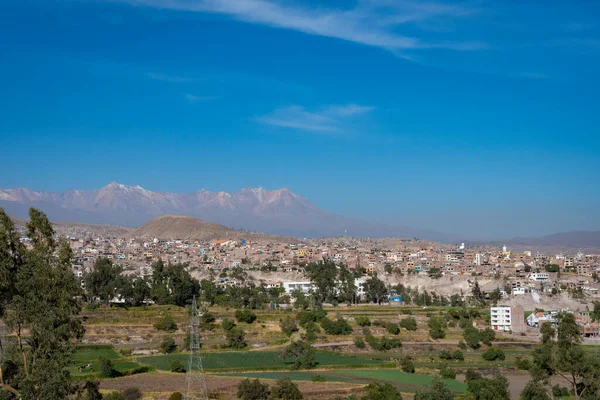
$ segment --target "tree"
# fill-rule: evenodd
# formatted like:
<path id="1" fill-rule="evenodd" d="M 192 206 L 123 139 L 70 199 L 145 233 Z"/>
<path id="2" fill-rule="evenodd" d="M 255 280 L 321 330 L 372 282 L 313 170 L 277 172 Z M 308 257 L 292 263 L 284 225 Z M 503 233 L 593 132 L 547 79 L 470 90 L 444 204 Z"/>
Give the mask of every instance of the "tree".
<path id="1" fill-rule="evenodd" d="M 369 279 L 364 283 L 364 287 L 367 298 L 380 304 L 387 295 L 388 293 L 387 287 L 384 285 L 386 284 L 375 275 Z"/>
<path id="2" fill-rule="evenodd" d="M 600 322 L 600 301 L 594 301 L 593 304 L 593 309 L 591 313 L 590 312 L 590 316 L 594 321 L 599 322 Z"/>
<path id="3" fill-rule="evenodd" d="M 170 395 L 168 400 L 183 400 L 183 394 L 180 392 L 175 392 Z"/>
<path id="4" fill-rule="evenodd" d="M 236 310 L 235 315 L 236 319 L 240 322 L 251 324 L 257 319 L 257 316 L 252 311 L 244 309 L 245 310 Z"/>
<path id="5" fill-rule="evenodd" d="M 552 400 L 552 397 L 549 395 L 547 390 L 541 382 L 534 380 L 530 380 L 526 385 L 520 395 L 520 400 Z"/>
<path id="6" fill-rule="evenodd" d="M 399 324 L 400 327 L 408 330 L 409 331 L 416 331 L 417 329 L 417 323 L 415 318 L 411 317 L 407 317 L 402 319 Z"/>
<path id="7" fill-rule="evenodd" d="M 479 331 L 475 328 L 471 326 L 464 329 L 462 334 L 466 345 L 473 349 L 478 349 L 480 346 L 480 336 Z"/>
<path id="8" fill-rule="evenodd" d="M 323 260 L 325 261 L 319 264 L 315 263 L 311 263 L 306 266 L 306 270 L 311 281 L 315 288 L 315 292 L 314 293 L 317 304 L 321 304 L 325 302 L 331 301 L 335 298 L 336 280 L 338 273 L 337 267 L 333 261 L 329 260 Z"/>
<path id="9" fill-rule="evenodd" d="M 185 373 L 186 371 L 185 365 L 180 361 L 178 360 L 172 360 L 170 364 L 170 371 L 172 372 L 181 373 Z"/>
<path id="10" fill-rule="evenodd" d="M 297 385 L 288 378 L 284 378 L 277 380 L 275 385 L 271 387 L 271 392 L 268 400 L 276 400 L 280 399 L 289 400 L 301 400 L 303 397 Z"/>
<path id="11" fill-rule="evenodd" d="M 497 347 L 490 347 L 482 354 L 482 358 L 487 361 L 503 360 L 505 359 L 505 355 L 502 349 L 501 349 Z"/>
<path id="12" fill-rule="evenodd" d="M 291 316 L 286 316 L 282 320 L 281 319 L 279 324 L 282 331 L 282 332 L 288 336 L 292 336 L 292 333 L 296 332 L 299 330 L 295 320 L 296 319 Z"/>
<path id="13" fill-rule="evenodd" d="M 291 358 L 294 360 L 292 367 L 293 370 L 302 369 L 309 369 L 314 368 L 317 364 L 315 357 L 315 351 L 311 345 L 303 341 L 295 341 L 289 345 L 280 353 L 280 357 L 284 359 Z"/>
<path id="14" fill-rule="evenodd" d="M 445 382 L 440 378 L 436 376 L 432 380 L 431 386 L 425 389 L 416 392 L 414 400 L 453 400 L 454 398 L 451 390 Z"/>
<path id="15" fill-rule="evenodd" d="M 400 368 L 401 368 L 403 372 L 412 374 L 415 373 L 415 367 L 413 362 L 410 358 L 405 356 L 400 361 Z"/>
<path id="16" fill-rule="evenodd" d="M 225 317 L 222 321 L 222 326 L 225 331 L 229 331 L 235 327 L 236 325 L 234 321 L 230 319 L 226 318 Z"/>
<path id="17" fill-rule="evenodd" d="M 338 272 L 338 299 L 340 302 L 355 303 L 356 301 L 356 287 L 354 279 L 354 274 L 350 271 L 346 265 L 340 265 Z"/>
<path id="18" fill-rule="evenodd" d="M 364 388 L 365 395 L 361 396 L 361 400 L 402 400 L 401 393 L 392 385 L 388 383 L 383 383 L 385 384 L 375 382 L 368 385 Z"/>
<path id="19" fill-rule="evenodd" d="M 99 358 L 100 364 L 100 377 L 105 378 L 111 378 L 116 377 L 120 375 L 120 372 L 115 369 L 112 361 L 103 357 Z"/>
<path id="20" fill-rule="evenodd" d="M 226 331 L 226 344 L 223 346 L 227 348 L 239 349 L 243 349 L 247 347 L 247 343 L 245 340 L 245 334 L 244 330 L 238 327 L 234 327 Z"/>
<path id="21" fill-rule="evenodd" d="M 9 329 L 16 332 L 17 343 L 15 348 L 5 348 L 5 363 L 10 361 L 18 372 L 5 377 L 0 367 L 0 388 L 26 399 L 47 400 L 66 398 L 76 390 L 67 368 L 72 362 L 75 341 L 81 339 L 84 331 L 81 321 L 77 316 L 80 310 L 79 296 L 80 288 L 71 270 L 72 253 L 66 240 L 55 240 L 52 226 L 44 213 L 32 208 L 28 211 L 30 219 L 26 226 L 26 236 L 32 241 L 30 250 L 22 245 L 11 221 L 4 211 L 0 208 L 0 316 Z M 29 332 L 27 339 L 22 336 L 25 331 Z"/>
<path id="22" fill-rule="evenodd" d="M 508 380 L 502 375 L 498 374 L 491 378 L 486 378 L 480 377 L 477 379 L 472 379 L 467 381 L 469 392 L 473 393 L 475 397 L 475 400 L 510 400 L 511 398 L 508 388 Z"/>
<path id="23" fill-rule="evenodd" d="M 218 289 L 214 281 L 204 279 L 200 281 L 200 291 L 201 295 L 200 299 L 204 302 L 208 303 L 211 306 L 215 304 L 215 300 L 218 293 Z"/>
<path id="24" fill-rule="evenodd" d="M 163 314 L 163 315 L 159 321 L 153 325 L 156 329 L 165 331 L 170 332 L 175 332 L 177 329 L 177 325 L 174 320 L 170 313 L 167 312 Z"/>
<path id="25" fill-rule="evenodd" d="M 96 296 L 107 305 L 115 297 L 122 288 L 125 282 L 121 276 L 122 268 L 115 264 L 109 258 L 98 258 L 94 264 L 91 272 L 85 276 L 86 289 L 91 296 Z"/>
<path id="26" fill-rule="evenodd" d="M 160 347 L 161 351 L 166 354 L 173 353 L 177 348 L 177 346 L 173 338 L 169 336 L 165 336 L 161 342 Z"/>
<path id="27" fill-rule="evenodd" d="M 238 385 L 237 397 L 243 400 L 268 400 L 270 392 L 268 384 L 263 384 L 257 379 L 251 380 L 247 378 L 247 379 L 241 381 Z"/>
<path id="28" fill-rule="evenodd" d="M 438 316 L 433 316 L 429 318 L 428 324 L 429 332 L 432 339 L 443 339 L 446 335 L 446 322 L 442 317 Z"/>
<path id="29" fill-rule="evenodd" d="M 485 298 L 483 293 L 477 280 L 476 279 L 472 286 L 471 291 L 473 297 L 476 302 L 483 304 L 485 303 Z"/>

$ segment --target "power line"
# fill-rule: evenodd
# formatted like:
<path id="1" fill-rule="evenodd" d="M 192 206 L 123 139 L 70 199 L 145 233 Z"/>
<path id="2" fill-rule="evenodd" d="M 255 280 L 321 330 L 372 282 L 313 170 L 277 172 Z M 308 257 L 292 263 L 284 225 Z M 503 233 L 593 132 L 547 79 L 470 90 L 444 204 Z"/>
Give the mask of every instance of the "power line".
<path id="1" fill-rule="evenodd" d="M 194 295 L 191 310 L 190 324 L 189 331 L 189 339 L 190 355 L 188 364 L 188 368 L 186 376 L 187 390 L 185 400 L 208 400 L 207 390 L 200 352 L 200 313 L 197 304 L 196 297 Z"/>

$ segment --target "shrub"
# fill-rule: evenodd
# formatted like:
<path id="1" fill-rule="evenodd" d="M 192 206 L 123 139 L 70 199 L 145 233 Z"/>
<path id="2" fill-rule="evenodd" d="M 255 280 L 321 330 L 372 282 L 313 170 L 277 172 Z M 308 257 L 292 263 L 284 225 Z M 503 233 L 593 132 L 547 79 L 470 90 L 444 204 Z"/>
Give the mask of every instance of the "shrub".
<path id="1" fill-rule="evenodd" d="M 335 321 L 325 317 L 320 321 L 321 325 L 326 333 L 330 335 L 348 335 L 352 333 L 352 329 L 348 322 L 339 316 Z"/>
<path id="2" fill-rule="evenodd" d="M 396 387 L 388 383 L 371 383 L 364 388 L 365 395 L 360 399 L 365 400 L 378 400 L 382 399 L 389 400 L 402 400 L 402 396 Z"/>
<path id="3" fill-rule="evenodd" d="M 156 329 L 164 331 L 173 332 L 177 331 L 177 325 L 175 322 L 173 318 L 169 313 L 165 313 L 162 317 L 159 322 L 158 322 L 153 325 Z"/>
<path id="4" fill-rule="evenodd" d="M 234 321 L 226 318 L 222 320 L 222 326 L 225 331 L 229 331 L 235 327 L 236 325 Z"/>
<path id="5" fill-rule="evenodd" d="M 448 351 L 444 350 L 439 353 L 439 358 L 445 360 L 452 360 L 453 358 L 452 353 L 451 353 Z"/>
<path id="6" fill-rule="evenodd" d="M 387 325 L 385 324 L 387 323 L 381 320 L 376 320 L 374 321 L 373 321 L 372 325 L 376 327 L 383 326 Z"/>
<path id="7" fill-rule="evenodd" d="M 482 354 L 482 358 L 487 361 L 501 360 L 505 360 L 505 355 L 501 348 L 494 347 L 490 347 Z"/>
<path id="8" fill-rule="evenodd" d="M 439 373 L 442 378 L 449 379 L 455 379 L 456 377 L 456 371 L 452 368 L 447 367 L 449 366 L 443 365 L 439 368 Z"/>
<path id="9" fill-rule="evenodd" d="M 369 318 L 365 316 L 357 316 L 355 320 L 356 320 L 357 325 L 362 326 L 360 327 L 370 326 L 371 324 L 371 322 Z"/>
<path id="10" fill-rule="evenodd" d="M 403 357 L 400 361 L 400 367 L 404 373 L 415 373 L 415 368 L 414 364 L 410 358 L 408 357 Z"/>
<path id="11" fill-rule="evenodd" d="M 388 323 L 386 327 L 387 332 L 391 334 L 397 335 L 400 333 L 400 329 L 397 323 Z"/>
<path id="12" fill-rule="evenodd" d="M 292 358 L 294 362 L 292 369 L 307 369 L 314 368 L 317 364 L 315 357 L 315 352 L 312 346 L 306 342 L 300 341 L 296 341 L 287 346 L 280 354 L 280 357 L 284 359 L 288 358 Z"/>
<path id="13" fill-rule="evenodd" d="M 179 392 L 174 392 L 169 396 L 168 400 L 183 400 L 183 394 Z"/>
<path id="14" fill-rule="evenodd" d="M 552 386 L 552 391 L 553 397 L 557 398 L 558 397 L 566 397 L 570 395 L 569 389 L 565 387 L 561 387 L 559 384 Z"/>
<path id="15" fill-rule="evenodd" d="M 516 365 L 518 369 L 523 370 L 528 370 L 531 368 L 532 364 L 532 363 L 529 359 L 525 359 L 519 356 L 517 357 L 516 358 Z"/>
<path id="16" fill-rule="evenodd" d="M 354 342 L 355 346 L 360 349 L 364 349 L 366 346 L 364 341 L 360 336 L 356 336 Z"/>
<path id="17" fill-rule="evenodd" d="M 119 391 L 114 391 L 103 395 L 102 398 L 104 400 L 124 400 L 123 394 Z"/>
<path id="18" fill-rule="evenodd" d="M 161 342 L 160 347 L 161 351 L 166 354 L 173 353 L 177 348 L 177 346 L 173 338 L 169 336 L 165 336 Z"/>
<path id="19" fill-rule="evenodd" d="M 247 347 L 247 343 L 245 340 L 245 332 L 241 328 L 235 327 L 226 332 L 226 337 L 227 343 L 222 347 L 228 348 L 239 349 L 243 349 Z"/>
<path id="20" fill-rule="evenodd" d="M 432 316 L 428 322 L 429 332 L 432 339 L 443 339 L 446 335 L 446 321 L 438 316 Z"/>
<path id="21" fill-rule="evenodd" d="M 457 350 L 452 353 L 452 357 L 454 360 L 463 361 L 464 361 L 464 357 L 463 353 L 459 350 Z"/>
<path id="22" fill-rule="evenodd" d="M 137 400 L 141 399 L 142 395 L 142 394 L 139 388 L 135 387 L 129 387 L 131 388 L 126 388 L 123 392 L 123 396 L 124 400 Z"/>
<path id="23" fill-rule="evenodd" d="M 481 341 L 488 346 L 491 346 L 493 341 L 495 340 L 495 331 L 488 327 L 484 330 L 479 333 Z"/>
<path id="24" fill-rule="evenodd" d="M 374 350 L 381 351 L 386 351 L 395 348 L 401 347 L 401 343 L 399 339 L 395 338 L 388 338 L 384 336 L 379 340 L 372 336 L 373 335 L 369 335 L 365 337 L 366 341 Z"/>
<path id="25" fill-rule="evenodd" d="M 312 382 L 324 382 L 326 381 L 326 377 L 322 375 L 314 375 L 311 379 Z"/>
<path id="26" fill-rule="evenodd" d="M 271 387 L 271 393 L 268 400 L 286 399 L 284 400 L 300 400 L 303 398 L 302 394 L 295 383 L 288 378 L 281 378 L 283 379 L 278 379 L 276 384 Z"/>
<path id="27" fill-rule="evenodd" d="M 417 329 L 417 323 L 415 318 L 409 317 L 407 318 L 403 318 L 400 322 L 399 324 L 401 328 L 407 329 L 409 331 L 416 331 Z"/>
<path id="28" fill-rule="evenodd" d="M 180 373 L 185 373 L 186 371 L 186 369 L 184 365 L 181 361 L 176 360 L 172 360 L 170 364 L 170 370 L 171 372 Z"/>
<path id="29" fill-rule="evenodd" d="M 296 332 L 299 330 L 295 319 L 291 316 L 286 316 L 282 320 L 281 319 L 279 324 L 282 331 L 282 332 L 288 336 L 292 336 L 292 333 Z"/>
<path id="30" fill-rule="evenodd" d="M 317 317 L 316 314 L 310 311 L 301 311 L 297 313 L 296 317 L 300 326 L 305 327 L 309 322 L 313 322 L 313 323 L 317 321 Z"/>
<path id="31" fill-rule="evenodd" d="M 245 309 L 241 310 L 237 310 L 235 313 L 235 318 L 239 321 L 237 322 L 242 322 L 250 324 L 252 324 L 257 318 L 256 313 L 255 315 L 252 311 Z"/>
<path id="32" fill-rule="evenodd" d="M 207 325 L 213 323 L 216 319 L 216 317 L 206 309 L 203 309 L 202 312 L 201 320 L 204 325 Z"/>
<path id="33" fill-rule="evenodd" d="M 128 348 L 124 348 L 119 350 L 119 353 L 124 356 L 127 357 L 132 355 L 132 349 Z"/>
<path id="34" fill-rule="evenodd" d="M 103 378 L 111 378 L 120 376 L 120 372 L 115 369 L 113 364 L 111 360 L 102 357 L 98 360 L 100 361 L 100 376 Z"/>
<path id="35" fill-rule="evenodd" d="M 270 392 L 268 384 L 263 384 L 257 379 L 251 380 L 247 378 L 247 379 L 241 381 L 238 385 L 237 397 L 243 400 L 267 400 L 269 396 Z"/>
<path id="36" fill-rule="evenodd" d="M 458 346 L 460 349 L 465 350 L 467 349 L 467 346 L 465 342 L 461 340 L 460 342 L 459 340 Z"/>
<path id="37" fill-rule="evenodd" d="M 465 380 L 466 382 L 478 380 L 481 380 L 483 377 L 480 373 L 475 370 L 471 368 L 468 368 L 465 374 Z"/>
<path id="38" fill-rule="evenodd" d="M 467 327 L 464 329 L 462 334 L 466 345 L 473 349 L 478 349 L 480 346 L 480 332 L 475 328 L 471 326 L 472 327 Z"/>

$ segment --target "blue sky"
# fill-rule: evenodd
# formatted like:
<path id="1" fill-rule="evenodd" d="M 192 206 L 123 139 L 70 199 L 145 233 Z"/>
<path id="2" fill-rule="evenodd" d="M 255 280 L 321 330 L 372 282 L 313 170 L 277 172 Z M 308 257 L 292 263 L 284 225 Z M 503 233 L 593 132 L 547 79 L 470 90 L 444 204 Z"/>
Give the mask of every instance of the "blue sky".
<path id="1" fill-rule="evenodd" d="M 233 191 L 243 187 L 290 188 L 328 211 L 369 220 L 460 233 L 471 238 L 497 238 L 577 230 L 597 230 L 600 226 L 600 109 L 598 72 L 600 61 L 600 4 L 588 1 L 499 1 L 433 2 L 394 0 L 327 1 L 203 0 L 20 1 L 1 1 L 0 126 L 0 188 L 25 187 L 50 191 L 98 188 L 114 180 L 159 191 L 189 192 L 200 189 Z"/>

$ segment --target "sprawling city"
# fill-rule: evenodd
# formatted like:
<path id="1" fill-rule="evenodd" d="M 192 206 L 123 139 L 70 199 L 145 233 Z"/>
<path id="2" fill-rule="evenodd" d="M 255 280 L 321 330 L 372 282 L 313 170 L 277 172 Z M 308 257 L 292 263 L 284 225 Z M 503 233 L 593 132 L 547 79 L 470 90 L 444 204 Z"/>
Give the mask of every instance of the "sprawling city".
<path id="1" fill-rule="evenodd" d="M 600 5 L 593 2 L 500 2 L 448 0 L 93 0 L 1 1 L 0 126 L 0 400 L 600 400 L 600 137 L 599 133 Z"/>

